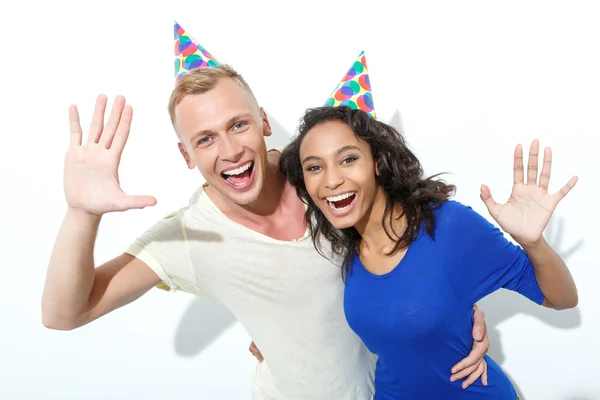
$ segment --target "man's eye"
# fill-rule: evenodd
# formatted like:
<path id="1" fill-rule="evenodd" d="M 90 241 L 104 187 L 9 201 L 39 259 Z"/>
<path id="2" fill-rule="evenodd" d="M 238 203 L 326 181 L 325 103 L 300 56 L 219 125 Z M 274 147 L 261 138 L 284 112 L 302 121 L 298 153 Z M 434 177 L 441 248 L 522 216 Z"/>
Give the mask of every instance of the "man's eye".
<path id="1" fill-rule="evenodd" d="M 238 122 L 238 123 L 234 125 L 234 129 L 237 130 L 241 129 L 248 123 L 244 122 Z"/>

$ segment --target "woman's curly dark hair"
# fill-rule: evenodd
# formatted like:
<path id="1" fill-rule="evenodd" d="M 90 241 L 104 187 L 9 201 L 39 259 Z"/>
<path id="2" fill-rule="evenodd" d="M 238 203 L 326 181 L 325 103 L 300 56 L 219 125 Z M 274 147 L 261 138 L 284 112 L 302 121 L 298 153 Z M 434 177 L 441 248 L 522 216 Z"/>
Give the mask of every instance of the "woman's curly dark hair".
<path id="1" fill-rule="evenodd" d="M 425 178 L 422 166 L 418 159 L 407 147 L 403 138 L 396 129 L 371 117 L 367 113 L 347 107 L 334 107 L 324 106 L 307 110 L 300 122 L 298 134 L 283 151 L 280 160 L 280 168 L 282 172 L 296 189 L 299 196 L 307 205 L 306 220 L 317 251 L 324 256 L 321 246 L 321 236 L 330 242 L 334 253 L 343 257 L 342 274 L 343 279 L 349 273 L 354 256 L 358 254 L 361 237 L 355 228 L 335 229 L 311 199 L 304 184 L 303 171 L 300 159 L 300 146 L 305 136 L 314 126 L 329 121 L 339 121 L 348 125 L 357 138 L 369 144 L 373 159 L 377 161 L 379 173 L 376 183 L 382 187 L 386 195 L 386 205 L 382 225 L 389 238 L 397 242 L 390 255 L 412 243 L 417 237 L 421 223 L 424 223 L 428 234 L 433 237 L 435 226 L 434 210 L 450 197 L 456 187 L 436 178 L 440 174 Z M 408 224 L 401 236 L 392 229 L 391 233 L 386 226 L 395 226 L 391 223 L 394 218 L 393 209 L 395 204 L 401 205 Z"/>

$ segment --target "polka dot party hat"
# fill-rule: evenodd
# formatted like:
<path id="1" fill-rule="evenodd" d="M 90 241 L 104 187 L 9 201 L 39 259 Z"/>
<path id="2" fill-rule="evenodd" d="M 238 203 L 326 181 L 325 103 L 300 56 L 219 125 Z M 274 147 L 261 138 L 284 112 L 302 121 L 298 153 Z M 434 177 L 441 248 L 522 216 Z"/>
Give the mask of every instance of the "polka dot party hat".
<path id="1" fill-rule="evenodd" d="M 354 109 L 359 109 L 368 113 L 371 117 L 376 118 L 367 66 L 364 51 L 362 51 L 356 60 L 338 85 L 327 100 L 324 106 L 348 106 Z"/>
<path id="2" fill-rule="evenodd" d="M 214 67 L 220 65 L 220 64 L 209 52 L 194 39 L 175 21 L 174 28 L 174 40 L 175 62 L 175 72 L 176 80 L 178 80 L 189 71 L 193 69 L 199 68 Z"/>

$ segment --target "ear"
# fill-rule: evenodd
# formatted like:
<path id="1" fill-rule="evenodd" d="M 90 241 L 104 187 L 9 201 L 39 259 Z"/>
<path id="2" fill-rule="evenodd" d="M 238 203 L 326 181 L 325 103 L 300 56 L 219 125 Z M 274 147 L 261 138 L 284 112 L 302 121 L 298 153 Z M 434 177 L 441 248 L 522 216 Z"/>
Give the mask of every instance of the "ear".
<path id="1" fill-rule="evenodd" d="M 188 153 L 181 142 L 179 142 L 178 145 L 179 150 L 185 161 L 189 169 L 192 169 L 196 167 L 195 163 L 191 161 L 191 159 Z"/>
<path id="2" fill-rule="evenodd" d="M 379 166 L 379 160 L 374 160 L 375 164 L 375 175 L 378 176 L 380 175 Z"/>
<path id="3" fill-rule="evenodd" d="M 262 117 L 263 125 L 263 132 L 264 136 L 271 136 L 272 132 L 272 129 L 270 123 L 269 123 L 267 115 L 263 108 L 264 107 L 260 107 L 261 119 Z"/>

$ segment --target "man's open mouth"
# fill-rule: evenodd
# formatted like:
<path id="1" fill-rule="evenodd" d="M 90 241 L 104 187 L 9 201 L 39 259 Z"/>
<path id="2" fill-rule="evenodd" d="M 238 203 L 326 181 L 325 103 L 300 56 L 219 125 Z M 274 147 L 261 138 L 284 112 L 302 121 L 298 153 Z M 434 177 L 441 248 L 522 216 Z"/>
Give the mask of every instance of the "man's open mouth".
<path id="1" fill-rule="evenodd" d="M 221 173 L 221 175 L 225 181 L 231 185 L 236 188 L 241 188 L 247 186 L 251 182 L 253 169 L 254 169 L 254 161 L 250 161 L 245 164 L 237 168 L 228 170 Z"/>

